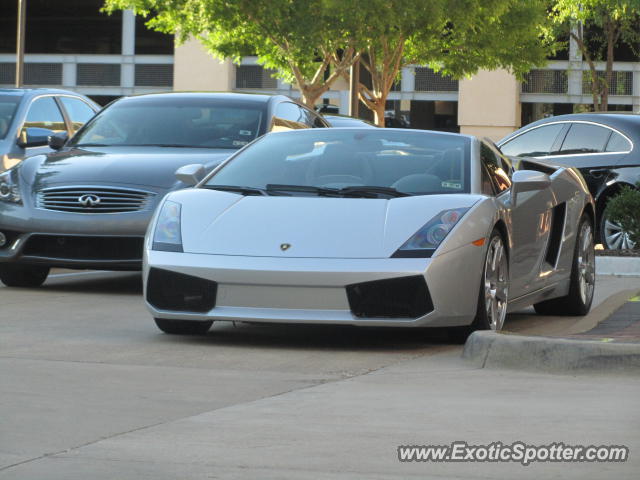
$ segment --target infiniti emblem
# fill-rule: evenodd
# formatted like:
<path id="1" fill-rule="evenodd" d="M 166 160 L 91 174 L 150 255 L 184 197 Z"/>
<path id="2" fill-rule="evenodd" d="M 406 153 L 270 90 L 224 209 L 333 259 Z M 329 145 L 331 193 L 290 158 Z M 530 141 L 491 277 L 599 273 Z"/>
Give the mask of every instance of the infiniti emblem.
<path id="1" fill-rule="evenodd" d="M 283 243 L 280 245 L 280 249 L 283 251 L 289 250 L 288 249 L 292 246 L 291 245 L 287 243 Z"/>
<path id="2" fill-rule="evenodd" d="M 100 197 L 94 194 L 87 194 L 80 196 L 78 199 L 78 203 L 84 207 L 88 208 L 95 207 L 100 204 L 101 200 Z"/>

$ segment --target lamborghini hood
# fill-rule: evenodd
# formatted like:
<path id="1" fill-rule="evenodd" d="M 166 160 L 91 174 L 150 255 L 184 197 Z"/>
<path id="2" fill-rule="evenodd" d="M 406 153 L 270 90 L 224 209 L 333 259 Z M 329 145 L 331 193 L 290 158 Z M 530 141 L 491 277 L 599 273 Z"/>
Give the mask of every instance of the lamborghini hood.
<path id="1" fill-rule="evenodd" d="M 244 196 L 226 192 L 192 189 L 173 193 L 169 199 L 182 204 L 182 227 L 183 249 L 188 253 L 249 256 L 332 258 L 388 258 L 422 226 L 441 211 L 451 208 L 470 207 L 482 197 L 471 195 L 437 195 L 379 199 L 313 197 Z"/>

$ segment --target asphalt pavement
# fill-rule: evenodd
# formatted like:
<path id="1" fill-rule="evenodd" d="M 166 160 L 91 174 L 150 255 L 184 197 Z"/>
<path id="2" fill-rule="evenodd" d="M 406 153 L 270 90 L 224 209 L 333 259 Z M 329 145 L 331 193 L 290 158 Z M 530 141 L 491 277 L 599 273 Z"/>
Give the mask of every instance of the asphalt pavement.
<path id="1" fill-rule="evenodd" d="M 175 337 L 159 333 L 141 302 L 140 275 L 92 272 L 80 274 L 57 273 L 39 290 L 0 288 L 0 479 L 43 479 L 358 478 L 636 478 L 640 467 L 640 413 L 637 408 L 640 386 L 636 379 L 607 375 L 573 376 L 479 369 L 460 359 L 462 346 L 449 344 L 444 332 L 424 330 L 367 329 L 349 327 L 218 324 L 205 337 Z M 442 444 L 455 440 L 481 443 L 520 441 L 542 444 L 560 440 L 568 443 L 625 444 L 632 449 L 627 463 L 544 463 L 532 465 L 481 463 L 399 463 L 395 447 L 402 444 Z M 522 333 L 574 333 L 596 326 L 598 318 L 567 319 L 536 316 L 527 311 L 509 316 L 506 327 Z M 624 302 L 623 296 L 640 289 L 640 279 L 599 278 L 594 312 L 602 317 Z"/>

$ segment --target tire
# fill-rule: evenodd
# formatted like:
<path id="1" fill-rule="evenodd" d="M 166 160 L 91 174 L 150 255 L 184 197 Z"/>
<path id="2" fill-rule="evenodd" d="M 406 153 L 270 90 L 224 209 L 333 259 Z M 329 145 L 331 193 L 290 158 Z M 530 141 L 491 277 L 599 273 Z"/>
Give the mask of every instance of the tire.
<path id="1" fill-rule="evenodd" d="M 12 287 L 40 287 L 46 280 L 51 268 L 31 265 L 21 265 L 5 264 L 0 266 L 0 281 L 7 286 Z"/>
<path id="2" fill-rule="evenodd" d="M 199 335 L 207 333 L 213 324 L 213 321 L 202 321 L 178 320 L 154 318 L 156 324 L 159 329 L 165 333 L 169 334 L 184 335 Z"/>
<path id="3" fill-rule="evenodd" d="M 579 226 L 573 256 L 569 293 L 565 296 L 544 301 L 534 305 L 535 312 L 542 315 L 580 316 L 588 313 L 592 304 L 595 285 L 595 257 L 593 233 L 593 225 L 589 216 L 583 214 Z"/>
<path id="4" fill-rule="evenodd" d="M 448 333 L 449 338 L 456 343 L 463 343 L 471 332 L 477 330 L 491 330 L 498 331 L 502 329 L 506 315 L 508 300 L 509 275 L 508 266 L 508 257 L 502 236 L 498 230 L 494 229 L 490 235 L 484 263 L 478 297 L 478 304 L 475 318 L 470 326 L 449 328 Z"/>
<path id="5" fill-rule="evenodd" d="M 608 212 L 606 207 L 601 215 L 599 227 L 600 237 L 600 241 L 605 249 L 617 250 L 618 249 L 632 249 L 635 247 L 635 243 L 630 238 L 628 233 L 623 230 L 619 224 L 612 222 L 608 219 Z"/>

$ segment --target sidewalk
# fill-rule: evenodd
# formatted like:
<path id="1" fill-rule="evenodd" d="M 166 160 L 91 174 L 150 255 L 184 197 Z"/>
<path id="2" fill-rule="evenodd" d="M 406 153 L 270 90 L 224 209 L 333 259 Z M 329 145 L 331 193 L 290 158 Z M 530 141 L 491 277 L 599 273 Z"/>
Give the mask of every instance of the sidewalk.
<path id="1" fill-rule="evenodd" d="M 613 342 L 621 342 L 640 343 L 640 296 L 636 295 L 630 299 L 606 319 L 590 330 L 578 335 L 571 336 L 571 338 L 584 339 L 598 339 L 602 341 Z"/>
<path id="2" fill-rule="evenodd" d="M 567 317 L 558 331 L 539 331 L 535 329 L 519 332 L 474 332 L 466 342 L 462 356 L 478 368 L 514 369 L 527 371 L 572 374 L 590 374 L 594 373 L 640 375 L 640 296 L 636 290 L 625 290 L 604 300 L 585 317 Z"/>

